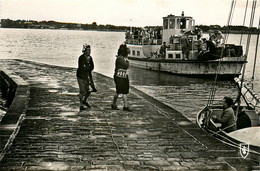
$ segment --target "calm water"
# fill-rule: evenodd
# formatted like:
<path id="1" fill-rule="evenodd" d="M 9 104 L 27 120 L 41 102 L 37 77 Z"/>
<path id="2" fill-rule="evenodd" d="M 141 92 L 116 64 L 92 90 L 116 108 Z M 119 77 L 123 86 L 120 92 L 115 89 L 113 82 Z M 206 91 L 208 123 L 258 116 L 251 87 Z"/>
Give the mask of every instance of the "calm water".
<path id="1" fill-rule="evenodd" d="M 92 47 L 92 55 L 95 65 L 94 71 L 112 77 L 114 69 L 115 57 L 118 47 L 124 40 L 124 32 L 105 32 L 89 31 L 67 30 L 58 30 L 8 29 L 0 28 L 0 59 L 22 59 L 55 65 L 73 67 L 77 68 L 77 60 L 81 52 L 83 43 L 89 43 Z M 210 89 L 214 84 L 214 82 L 210 80 L 197 79 L 155 72 L 132 67 L 130 67 L 130 80 L 132 85 L 171 106 L 183 113 L 192 120 L 194 120 L 196 114 L 202 106 L 206 105 Z M 224 81 L 220 81 L 218 85 L 216 99 L 220 99 L 225 95 L 229 95 L 235 98 L 236 92 L 236 88 L 232 82 Z M 256 42 L 256 36 L 253 34 L 251 41 L 251 47 L 249 52 L 248 63 L 246 67 L 246 77 L 249 81 L 252 77 L 253 63 L 255 54 Z M 254 89 L 260 96 L 260 59 L 258 58 L 255 75 Z M 240 35 L 230 35 L 228 43 L 239 43 Z M 243 44 L 246 44 L 246 35 L 243 39 Z"/>

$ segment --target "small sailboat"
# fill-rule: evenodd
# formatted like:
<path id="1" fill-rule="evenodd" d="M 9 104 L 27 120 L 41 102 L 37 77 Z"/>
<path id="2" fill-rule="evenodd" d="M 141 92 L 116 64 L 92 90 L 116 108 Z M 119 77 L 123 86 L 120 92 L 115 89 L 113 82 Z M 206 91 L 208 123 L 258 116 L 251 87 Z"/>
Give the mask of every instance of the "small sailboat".
<path id="1" fill-rule="evenodd" d="M 214 116 L 220 118 L 223 111 L 220 105 L 208 105 L 200 111 L 197 116 L 197 122 L 198 126 L 209 133 L 215 137 L 219 140 L 229 145 L 233 146 L 237 148 L 241 148 L 241 145 L 244 144 L 248 145 L 249 158 L 258 162 L 260 158 L 260 112 L 257 111 L 260 109 L 260 98 L 258 98 L 252 90 L 246 89 L 248 90 L 243 90 L 244 92 L 242 95 L 244 99 L 246 97 L 251 99 L 253 103 L 249 103 L 245 105 L 237 105 L 233 106 L 233 110 L 237 112 L 236 117 L 236 130 L 231 132 L 227 132 L 228 127 L 220 129 L 220 124 L 213 121 Z M 241 89 L 245 89 L 246 86 Z"/>
<path id="2" fill-rule="evenodd" d="M 209 98 L 208 103 L 197 115 L 197 123 L 199 127 L 206 131 L 219 140 L 227 144 L 240 149 L 240 153 L 242 158 L 248 158 L 259 162 L 260 158 L 260 99 L 251 86 L 245 83 L 245 70 L 246 66 L 245 64 L 242 74 L 240 78 L 235 78 L 235 83 L 237 84 L 238 92 L 237 98 L 235 102 L 232 107 L 234 111 L 235 115 L 235 121 L 236 130 L 231 132 L 227 131 L 229 128 L 227 127 L 220 129 L 220 125 L 214 122 L 214 118 L 220 118 L 223 111 L 221 108 L 221 106 L 213 104 L 214 100 L 215 90 L 215 86 L 211 89 Z M 257 37 L 253 74 L 251 81 L 254 81 L 255 66 L 257 55 L 257 49 L 259 42 L 259 33 Z M 248 51 L 250 44 L 250 34 L 248 37 L 245 57 L 248 55 Z M 255 12 L 254 8 L 256 7 L 256 1 L 253 1 L 252 6 L 252 12 L 251 17 L 254 16 L 253 12 Z M 260 27 L 260 18 L 259 23 L 258 30 Z M 253 18 L 250 19 L 253 21 Z"/>

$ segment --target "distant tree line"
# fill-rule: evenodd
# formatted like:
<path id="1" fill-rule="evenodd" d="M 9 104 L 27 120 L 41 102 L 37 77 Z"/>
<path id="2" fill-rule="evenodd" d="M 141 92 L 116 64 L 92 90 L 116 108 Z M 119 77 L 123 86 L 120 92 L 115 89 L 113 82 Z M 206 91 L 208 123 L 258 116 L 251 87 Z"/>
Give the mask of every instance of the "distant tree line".
<path id="1" fill-rule="evenodd" d="M 95 21 L 91 24 L 67 23 L 63 22 L 49 21 L 43 21 L 23 20 L 19 20 L 1 19 L 1 27 L 4 28 L 23 28 L 44 29 L 63 29 L 86 30 L 90 30 L 111 31 L 121 31 L 130 30 L 130 26 L 117 26 L 108 24 L 104 25 L 98 25 Z M 200 28 L 203 32 L 209 32 L 215 30 L 219 30 L 223 32 L 224 33 L 228 32 L 231 33 L 258 33 L 259 31 L 260 30 L 255 27 L 253 27 L 249 28 L 245 26 L 231 26 L 233 25 L 228 26 L 224 26 L 222 27 L 218 25 L 197 25 L 196 27 Z M 139 27 L 132 27 L 135 28 L 141 28 Z"/>
<path id="2" fill-rule="evenodd" d="M 24 20 L 15 20 L 5 19 L 1 19 L 1 27 L 4 28 L 26 28 L 31 29 L 29 28 L 36 29 L 60 29 L 79 30 L 95 30 L 114 31 L 125 31 L 126 29 L 130 29 L 130 27 L 128 26 L 116 26 L 108 24 L 104 25 L 97 25 L 96 21 L 91 24 L 87 24 L 71 23 L 60 22 L 52 21 L 42 21 Z"/>
<path id="3" fill-rule="evenodd" d="M 222 27 L 218 25 L 209 25 L 211 26 L 203 25 L 197 25 L 199 26 L 195 26 L 199 28 L 204 32 L 210 32 L 214 30 L 219 30 L 224 33 L 255 33 L 255 34 L 259 32 L 260 30 L 255 27 L 251 27 L 251 28 L 244 26 L 233 26 L 235 25 L 224 26 Z"/>

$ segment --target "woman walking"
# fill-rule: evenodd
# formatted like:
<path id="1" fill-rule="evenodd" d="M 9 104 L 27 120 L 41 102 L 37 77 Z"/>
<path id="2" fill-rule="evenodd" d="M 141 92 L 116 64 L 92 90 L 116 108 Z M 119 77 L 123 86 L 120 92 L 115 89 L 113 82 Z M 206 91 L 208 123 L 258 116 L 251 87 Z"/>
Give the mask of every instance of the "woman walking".
<path id="1" fill-rule="evenodd" d="M 110 107 L 114 110 L 118 110 L 117 104 L 117 100 L 119 96 L 119 94 L 122 94 L 124 105 L 123 110 L 128 111 L 133 111 L 129 108 L 127 100 L 127 95 L 129 92 L 129 80 L 127 72 L 127 70 L 129 66 L 129 62 L 127 58 L 128 54 L 128 50 L 126 45 L 125 44 L 121 44 L 118 50 L 117 57 L 115 65 L 114 81 L 116 86 L 116 94 L 115 94 L 113 99 L 113 103 Z"/>
<path id="2" fill-rule="evenodd" d="M 84 106 L 82 105 L 85 105 L 90 108 L 91 107 L 87 100 L 90 95 L 89 87 L 90 85 L 94 86 L 94 85 L 91 73 L 93 71 L 94 67 L 94 63 L 92 57 L 90 56 L 91 52 L 91 48 L 90 45 L 84 44 L 83 47 L 83 51 L 82 49 L 83 54 L 78 58 L 78 67 L 76 75 L 79 86 L 79 95 L 80 107 L 80 111 L 84 110 Z M 94 90 L 93 87 L 92 89 Z"/>

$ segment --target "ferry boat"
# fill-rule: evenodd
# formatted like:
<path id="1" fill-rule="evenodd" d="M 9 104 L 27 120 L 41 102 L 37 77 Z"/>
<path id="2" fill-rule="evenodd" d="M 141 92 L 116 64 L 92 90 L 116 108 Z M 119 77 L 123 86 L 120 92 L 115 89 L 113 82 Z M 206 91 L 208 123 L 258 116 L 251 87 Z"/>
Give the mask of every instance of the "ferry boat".
<path id="1" fill-rule="evenodd" d="M 163 25 L 162 29 L 158 28 L 145 27 L 143 30 L 136 31 L 132 30 L 126 34 L 126 38 L 125 43 L 129 49 L 129 53 L 128 57 L 131 63 L 131 65 L 151 70 L 168 72 L 174 74 L 197 76 L 213 76 L 217 73 L 219 77 L 236 77 L 241 74 L 241 70 L 247 59 L 243 55 L 243 50 L 241 45 L 225 44 L 222 38 L 222 43 L 212 37 L 217 37 L 218 35 L 212 34 L 210 40 L 201 37 L 202 33 L 198 28 L 195 28 L 195 21 L 192 17 L 184 16 L 184 11 L 181 16 L 169 15 L 167 17 L 163 17 Z M 150 31 L 154 29 L 152 33 Z"/>

